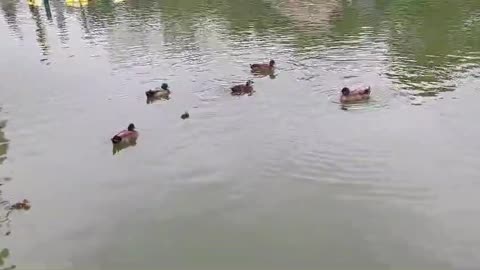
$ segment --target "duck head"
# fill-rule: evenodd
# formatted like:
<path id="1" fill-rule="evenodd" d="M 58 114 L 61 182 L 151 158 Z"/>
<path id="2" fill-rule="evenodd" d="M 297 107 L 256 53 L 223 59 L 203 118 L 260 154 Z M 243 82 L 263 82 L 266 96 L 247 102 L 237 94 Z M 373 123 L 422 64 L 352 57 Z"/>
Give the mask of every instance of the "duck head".
<path id="1" fill-rule="evenodd" d="M 167 83 L 162 83 L 161 88 L 163 90 L 169 90 L 169 87 Z"/>
<path id="2" fill-rule="evenodd" d="M 189 114 L 186 110 L 185 113 L 181 115 L 181 119 L 185 119 L 189 118 Z"/>
<path id="3" fill-rule="evenodd" d="M 248 80 L 246 83 L 246 85 L 247 87 L 251 86 L 254 82 L 252 80 Z"/>
<path id="4" fill-rule="evenodd" d="M 135 131 L 135 125 L 132 123 L 131 122 L 128 126 L 127 130 L 130 131 Z"/>
<path id="5" fill-rule="evenodd" d="M 347 87 L 343 87 L 345 88 L 342 88 L 341 92 L 343 96 L 348 96 L 350 93 L 350 89 Z"/>
<path id="6" fill-rule="evenodd" d="M 269 65 L 270 67 L 274 67 L 275 65 L 275 61 L 274 60 L 270 60 Z"/>

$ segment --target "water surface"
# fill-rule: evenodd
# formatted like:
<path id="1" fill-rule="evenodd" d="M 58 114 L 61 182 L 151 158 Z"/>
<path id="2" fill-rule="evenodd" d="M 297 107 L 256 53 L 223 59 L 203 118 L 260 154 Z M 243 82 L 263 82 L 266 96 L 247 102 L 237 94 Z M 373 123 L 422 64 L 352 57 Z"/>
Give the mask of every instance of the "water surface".
<path id="1" fill-rule="evenodd" d="M 410 270 L 477 269 L 480 264 L 480 181 L 478 108 L 480 75 L 480 0 L 349 0 L 131 0 L 119 1 L 103 0 L 31 1 L 1 0 L 0 36 L 1 40 L 0 127 L 0 250 L 8 248 L 8 254 L 0 268 L 16 265 L 18 269 L 261 269 L 339 269 L 343 270 L 406 269 Z M 372 101 L 343 108 L 337 101 L 340 87 L 362 83 L 373 86 Z M 133 121 L 141 134 L 137 145 L 113 154 L 109 137 Z M 249 73 L 248 64 L 275 59 L 278 65 L 275 78 L 258 78 Z M 146 104 L 144 92 L 168 81 L 173 93 L 169 101 Z M 231 97 L 228 87 L 254 78 L 256 93 L 249 97 Z M 9 205 L 26 198 L 33 202 L 31 211 L 7 211 Z M 187 109 L 192 117 L 184 122 L 179 116 Z M 412 100 L 421 101 L 422 106 L 411 106 Z"/>

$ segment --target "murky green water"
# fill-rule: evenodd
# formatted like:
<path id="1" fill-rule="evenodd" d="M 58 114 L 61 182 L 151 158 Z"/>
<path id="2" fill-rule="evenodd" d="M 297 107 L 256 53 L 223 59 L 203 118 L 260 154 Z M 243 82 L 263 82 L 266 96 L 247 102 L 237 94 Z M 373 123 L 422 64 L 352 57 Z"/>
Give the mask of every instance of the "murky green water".
<path id="1" fill-rule="evenodd" d="M 0 269 L 16 265 L 18 269 L 199 269 L 212 270 L 321 269 L 356 270 L 395 269 L 410 270 L 477 269 L 480 264 L 480 149 L 478 120 L 480 96 L 480 0 L 163 0 L 31 1 L 1 0 L 0 37 L 0 202 Z M 371 84 L 374 93 L 370 102 L 342 108 L 337 101 L 340 87 L 358 83 Z M 137 145 L 113 155 L 109 137 L 133 121 L 141 134 Z M 276 77 L 253 78 L 247 64 L 275 59 L 278 65 Z M 144 92 L 167 81 L 173 92 L 169 101 L 146 104 Z M 229 86 L 254 78 L 256 94 L 249 97 L 231 97 Z M 31 201 L 32 209 L 9 211 L 8 206 L 25 198 Z M 179 117 L 187 109 L 192 117 L 184 122 Z"/>

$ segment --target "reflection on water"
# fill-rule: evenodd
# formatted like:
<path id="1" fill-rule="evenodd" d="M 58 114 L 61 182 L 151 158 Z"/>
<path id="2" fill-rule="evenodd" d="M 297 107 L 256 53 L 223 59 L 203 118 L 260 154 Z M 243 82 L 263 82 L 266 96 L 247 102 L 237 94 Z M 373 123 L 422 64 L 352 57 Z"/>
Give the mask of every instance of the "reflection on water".
<path id="1" fill-rule="evenodd" d="M 127 148 L 132 147 L 136 145 L 136 141 L 131 141 L 133 142 L 128 141 L 130 142 L 126 143 L 112 144 L 112 151 L 113 155 L 115 155 L 119 153 L 121 151 Z"/>
<path id="2" fill-rule="evenodd" d="M 0 5 L 5 19 L 12 32 L 16 34 L 17 37 L 22 38 L 22 34 L 17 20 L 18 20 L 17 15 L 17 6 L 19 2 L 20 1 L 12 0 L 3 0 L 5 1 L 0 1 Z"/>
<path id="3" fill-rule="evenodd" d="M 433 0 L 405 4 L 399 1 L 355 1 L 351 4 L 335 0 L 321 1 L 313 0 L 303 1 L 299 0 L 253 1 L 242 2 L 230 0 L 227 6 L 223 0 L 210 1 L 205 3 L 200 1 L 162 1 L 161 5 L 156 1 L 129 1 L 120 6 L 115 7 L 116 1 L 89 2 L 88 0 L 65 0 L 64 5 L 59 1 L 53 1 L 56 23 L 62 43 L 68 42 L 68 34 L 65 16 L 65 6 L 80 8 L 74 11 L 88 39 L 100 39 L 109 43 L 107 47 L 116 55 L 121 48 L 117 43 L 121 37 L 112 33 L 119 31 L 118 24 L 133 27 L 132 22 L 125 16 L 127 9 L 135 15 L 135 35 L 144 37 L 139 40 L 154 38 L 148 31 L 155 29 L 160 17 L 151 16 L 152 12 L 161 16 L 161 29 L 166 43 L 174 43 L 189 52 L 198 45 L 198 31 L 206 25 L 198 23 L 203 20 L 218 21 L 219 17 L 225 21 L 231 38 L 246 38 L 251 29 L 259 35 L 271 35 L 273 39 L 281 37 L 279 41 L 293 46 L 298 51 L 311 57 L 322 53 L 317 51 L 327 48 L 331 50 L 344 50 L 349 47 L 354 46 L 360 50 L 353 55 L 332 59 L 336 64 L 340 61 L 358 61 L 363 54 L 380 46 L 386 46 L 379 53 L 389 61 L 389 69 L 383 72 L 394 84 L 396 90 L 414 90 L 423 96 L 435 96 L 441 92 L 454 90 L 456 86 L 454 80 L 471 70 L 478 68 L 479 30 L 475 23 L 479 7 L 478 1 L 463 0 L 461 4 L 449 8 L 446 2 L 438 3 Z M 37 28 L 37 39 L 44 56 L 48 54 L 49 47 L 46 36 L 46 27 L 39 13 L 39 8 L 44 8 L 48 20 L 53 19 L 49 0 L 29 0 L 30 11 Z M 3 15 L 14 33 L 21 33 L 16 17 L 18 1 L 7 0 L 2 2 Z M 134 46 L 140 46 L 142 52 L 156 50 L 152 45 L 140 42 Z M 145 65 L 151 63 L 144 58 L 137 59 Z M 124 19 L 114 20 L 120 14 Z M 90 7 L 87 11 L 81 7 Z M 98 35 L 107 35 L 106 39 Z M 104 31 L 111 28 L 110 33 Z"/>
<path id="4" fill-rule="evenodd" d="M 0 269 L 3 270 L 8 270 L 15 269 L 16 267 L 15 265 L 5 266 L 8 259 L 10 255 L 10 253 L 9 249 L 5 248 L 1 249 L 0 250 Z"/>
<path id="5" fill-rule="evenodd" d="M 0 177 L 0 239 L 0 243 L 3 237 L 10 235 L 10 219 L 9 217 L 12 211 L 9 207 L 9 202 L 3 198 L 3 186 L 10 178 Z M 7 156 L 8 146 L 8 141 L 5 137 L 4 129 L 6 126 L 7 121 L 0 121 L 0 169 Z M 8 249 L 0 246 L 0 270 L 14 269 L 16 267 L 13 265 L 8 266 L 7 264 L 10 253 Z M 0 110 L 1 113 L 1 107 Z"/>
<path id="6" fill-rule="evenodd" d="M 88 6 L 89 2 L 89 0 L 65 0 L 66 5 L 70 7 L 83 7 Z"/>
<path id="7" fill-rule="evenodd" d="M 29 1 L 1 0 L 0 32 L 5 47 L 0 54 L 10 65 L 0 66 L 3 76 L 0 99 L 8 110 L 8 137 L 14 144 L 5 139 L 6 121 L 0 127 L 0 173 L 8 172 L 13 179 L 7 186 L 12 197 L 27 196 L 38 204 L 26 215 L 14 216 L 6 197 L 0 215 L 5 236 L 0 241 L 10 249 L 18 266 L 45 269 L 333 269 L 408 269 L 437 270 L 478 268 L 480 215 L 478 196 L 480 169 L 477 119 L 480 45 L 479 0 L 438 1 L 314 0 L 103 0 Z M 126 145 L 113 148 L 105 139 L 120 123 L 135 122 L 142 126 L 142 141 L 133 147 Z M 359 83 L 372 85 L 371 101 L 343 106 L 338 101 L 341 88 Z M 172 88 L 172 100 L 145 105 L 145 90 L 157 87 L 166 81 Z M 231 97 L 229 87 L 254 79 L 256 94 L 250 97 Z M 249 64 L 276 59 L 275 74 L 251 74 Z M 179 115 L 187 110 L 195 117 L 182 122 Z M 412 100 L 423 100 L 422 106 L 412 107 Z"/>
<path id="8" fill-rule="evenodd" d="M 36 27 L 37 41 L 42 51 L 43 55 L 48 55 L 49 47 L 47 43 L 46 30 L 46 28 L 41 15 L 40 14 L 40 8 L 43 2 L 40 0 L 32 0 L 34 1 L 29 1 L 29 8 L 32 18 L 34 21 L 36 25 Z"/>
<path id="9" fill-rule="evenodd" d="M 0 165 L 3 163 L 7 156 L 6 156 L 8 149 L 8 139 L 5 138 L 5 134 L 4 130 L 6 126 L 7 122 L 6 120 L 0 120 Z M 0 107 L 0 111 L 1 113 L 1 109 Z"/>

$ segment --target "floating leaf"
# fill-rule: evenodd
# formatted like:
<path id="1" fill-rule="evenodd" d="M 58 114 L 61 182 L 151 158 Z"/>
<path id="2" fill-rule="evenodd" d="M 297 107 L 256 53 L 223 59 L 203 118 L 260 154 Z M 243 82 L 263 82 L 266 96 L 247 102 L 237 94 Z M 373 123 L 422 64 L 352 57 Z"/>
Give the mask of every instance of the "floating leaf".
<path id="1" fill-rule="evenodd" d="M 4 249 L 0 251 L 0 258 L 7 258 L 9 255 L 9 250 L 6 248 L 4 248 Z"/>

